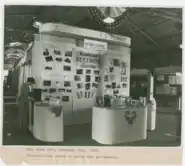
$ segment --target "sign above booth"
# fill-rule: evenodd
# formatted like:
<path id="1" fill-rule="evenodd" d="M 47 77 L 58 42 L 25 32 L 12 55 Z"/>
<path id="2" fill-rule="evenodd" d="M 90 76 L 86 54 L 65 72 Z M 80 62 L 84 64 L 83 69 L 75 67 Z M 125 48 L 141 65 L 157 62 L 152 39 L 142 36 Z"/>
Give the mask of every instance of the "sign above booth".
<path id="1" fill-rule="evenodd" d="M 90 49 L 94 49 L 100 51 L 107 51 L 107 43 L 105 42 L 98 41 L 86 39 L 84 39 L 84 48 Z"/>
<path id="2" fill-rule="evenodd" d="M 79 38 L 79 37 L 86 38 L 91 38 L 97 40 L 103 40 L 107 42 L 120 44 L 129 47 L 131 44 L 131 40 L 129 37 L 113 34 L 97 31 L 88 29 L 80 28 L 63 24 L 51 23 L 44 23 L 46 24 L 42 24 L 39 28 L 39 32 L 41 33 L 45 33 L 60 36 L 66 36 L 71 37 L 75 36 Z"/>

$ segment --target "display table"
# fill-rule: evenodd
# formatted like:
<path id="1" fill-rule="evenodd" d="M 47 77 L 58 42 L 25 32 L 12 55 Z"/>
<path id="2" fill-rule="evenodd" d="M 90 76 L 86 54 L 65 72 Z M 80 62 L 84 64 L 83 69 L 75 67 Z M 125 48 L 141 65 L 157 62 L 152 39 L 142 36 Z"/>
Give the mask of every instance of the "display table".
<path id="1" fill-rule="evenodd" d="M 64 138 L 64 133 L 63 135 L 64 130 L 63 119 L 63 113 L 61 107 L 62 106 L 52 106 L 48 104 L 39 102 L 34 102 L 33 105 L 33 109 L 31 114 L 31 111 L 29 116 L 30 118 L 29 127 L 35 138 L 42 141 L 51 142 L 62 142 Z"/>
<path id="2" fill-rule="evenodd" d="M 147 109 L 146 107 L 126 108 L 105 108 L 93 107 L 92 126 L 92 139 L 102 144 L 111 144 L 109 145 L 136 141 L 146 139 L 147 135 Z"/>
<path id="3" fill-rule="evenodd" d="M 151 131 L 155 130 L 156 126 L 156 106 L 157 108 L 155 99 L 153 100 L 148 104 L 147 109 L 147 129 Z"/>

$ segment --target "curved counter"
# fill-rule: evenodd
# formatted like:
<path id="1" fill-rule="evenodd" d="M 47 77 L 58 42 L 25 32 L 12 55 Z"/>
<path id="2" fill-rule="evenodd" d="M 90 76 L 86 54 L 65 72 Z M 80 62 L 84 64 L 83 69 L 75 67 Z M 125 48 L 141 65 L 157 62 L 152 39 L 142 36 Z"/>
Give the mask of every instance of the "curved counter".
<path id="1" fill-rule="evenodd" d="M 63 131 L 64 133 L 63 116 L 62 107 L 60 106 L 50 106 L 52 105 L 36 102 L 34 102 L 33 107 L 33 114 L 32 127 L 31 131 L 32 131 L 34 137 L 39 140 L 49 142 L 62 142 L 64 138 L 64 136 Z"/>
<path id="2" fill-rule="evenodd" d="M 93 107 L 92 126 L 92 139 L 102 144 L 108 144 L 112 145 L 113 144 L 117 144 L 127 142 L 131 142 L 146 139 L 147 135 L 147 109 L 146 107 L 126 108 L 105 108 Z"/>

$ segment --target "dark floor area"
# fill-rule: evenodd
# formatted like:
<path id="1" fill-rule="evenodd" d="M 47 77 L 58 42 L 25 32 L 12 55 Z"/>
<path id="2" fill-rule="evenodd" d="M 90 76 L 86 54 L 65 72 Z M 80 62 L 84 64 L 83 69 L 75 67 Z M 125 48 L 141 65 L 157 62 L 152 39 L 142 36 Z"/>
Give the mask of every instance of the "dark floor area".
<path id="1" fill-rule="evenodd" d="M 10 105 L 5 107 L 6 112 L 5 115 L 4 119 L 3 136 L 3 145 L 32 145 L 30 146 L 37 145 L 50 145 L 55 146 L 53 145 L 70 146 L 105 146 L 98 143 L 91 139 L 91 124 L 87 124 L 70 126 L 65 127 L 64 131 L 65 135 L 63 143 L 48 143 L 37 140 L 28 132 L 24 134 L 20 132 L 18 125 L 17 118 L 17 110 L 15 106 L 16 105 Z M 180 140 L 177 140 L 176 135 L 176 131 L 177 117 L 175 114 L 167 113 L 157 113 L 156 130 L 154 131 L 148 131 L 147 135 L 147 139 L 145 140 L 129 143 L 119 144 L 115 146 L 180 146 Z"/>

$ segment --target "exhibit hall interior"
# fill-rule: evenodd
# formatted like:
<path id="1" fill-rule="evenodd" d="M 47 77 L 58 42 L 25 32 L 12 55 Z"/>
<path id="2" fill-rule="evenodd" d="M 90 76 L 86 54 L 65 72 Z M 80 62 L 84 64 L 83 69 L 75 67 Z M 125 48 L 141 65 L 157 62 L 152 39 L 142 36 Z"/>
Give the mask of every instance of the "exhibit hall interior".
<path id="1" fill-rule="evenodd" d="M 5 7 L 4 26 L 4 55 L 3 114 L 3 145 L 56 146 L 161 146 L 181 146 L 182 104 L 182 8 L 150 8 L 104 7 L 47 6 L 7 6 Z"/>

